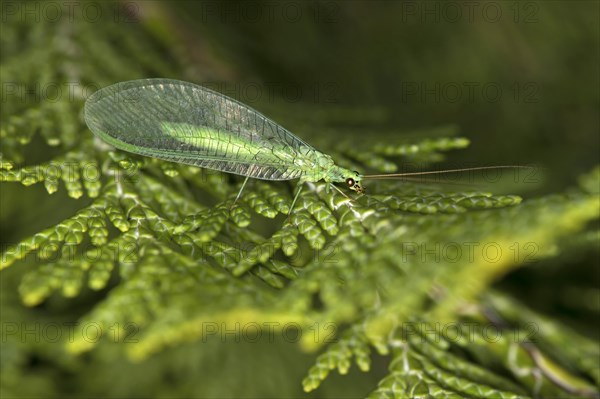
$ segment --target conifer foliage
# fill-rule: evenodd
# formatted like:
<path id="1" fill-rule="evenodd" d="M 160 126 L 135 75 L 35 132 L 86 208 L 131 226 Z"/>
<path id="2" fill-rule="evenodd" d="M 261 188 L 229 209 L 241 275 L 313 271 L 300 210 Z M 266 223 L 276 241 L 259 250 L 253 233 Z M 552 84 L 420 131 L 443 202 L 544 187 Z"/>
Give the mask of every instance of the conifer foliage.
<path id="1" fill-rule="evenodd" d="M 131 382 L 172 369 L 180 378 L 204 372 L 183 366 L 186 359 L 223 356 L 208 343 L 218 329 L 229 328 L 241 335 L 268 331 L 279 337 L 295 334 L 293 346 L 313 359 L 295 386 L 307 392 L 325 388 L 331 371 L 347 374 L 352 368 L 379 376 L 366 395 L 372 398 L 456 398 L 597 397 L 600 384 L 600 346 L 567 323 L 538 312 L 507 291 L 492 286 L 504 276 L 520 268 L 535 268 L 549 264 L 568 265 L 569 254 L 594 251 L 598 238 L 600 168 L 589 172 L 565 192 L 534 197 L 496 194 L 470 186 L 410 181 L 367 181 L 367 195 L 350 200 L 320 183 L 307 185 L 288 219 L 294 183 L 250 181 L 239 200 L 233 202 L 243 180 L 238 177 L 119 152 L 94 138 L 81 119 L 85 98 L 98 87 L 134 78 L 154 76 L 185 78 L 186 59 L 180 51 L 167 50 L 158 21 L 122 23 L 108 7 L 96 24 L 80 16 L 35 22 L 9 14 L 2 23 L 1 56 L 2 87 L 0 180 L 2 185 L 3 223 L 11 223 L 13 235 L 2 243 L 2 393 L 63 397 L 67 393 L 117 395 L 148 392 L 135 390 L 122 378 L 100 389 L 92 387 L 92 375 L 106 381 L 126 363 L 139 370 L 130 374 Z M 407 137 L 363 135 L 360 155 L 332 129 L 332 142 L 316 139 L 314 145 L 348 168 L 376 173 L 400 171 L 406 162 L 430 163 L 454 157 L 470 143 L 450 126 Z M 20 330 L 23 325 L 57 326 L 58 342 L 29 339 Z M 22 217 L 13 213 L 37 207 L 49 214 L 38 228 L 18 227 Z M 169 388 L 161 378 L 146 383 L 164 393 L 207 395 L 211 392 Z M 273 371 L 253 363 L 258 357 L 238 355 L 246 367 L 267 379 Z M 256 346 L 255 351 L 289 351 L 276 342 Z M 32 358 L 47 371 L 31 378 Z M 582 307 L 599 300 L 597 291 L 579 303 Z M 510 178 L 527 179 L 526 171 L 510 172 Z M 75 374 L 77 383 L 64 383 Z"/>

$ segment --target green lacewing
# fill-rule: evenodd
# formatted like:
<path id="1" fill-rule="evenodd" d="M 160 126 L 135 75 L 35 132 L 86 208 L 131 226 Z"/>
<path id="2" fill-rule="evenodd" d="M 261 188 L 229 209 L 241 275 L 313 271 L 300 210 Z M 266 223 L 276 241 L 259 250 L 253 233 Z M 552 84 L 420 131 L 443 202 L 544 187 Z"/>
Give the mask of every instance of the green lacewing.
<path id="1" fill-rule="evenodd" d="M 303 183 L 323 180 L 344 195 L 333 183 L 342 183 L 357 193 L 365 193 L 361 181 L 365 179 L 401 178 L 405 176 L 463 171 L 467 170 L 511 167 L 500 166 L 382 175 L 365 175 L 336 165 L 331 157 L 317 150 L 281 126 L 255 110 L 233 99 L 212 90 L 192 83 L 169 79 L 143 79 L 118 83 L 101 89 L 87 99 L 84 112 L 86 124 L 94 134 L 120 150 L 161 159 L 245 176 L 238 199 L 249 177 L 267 180 L 286 180 L 299 179 L 299 187 L 290 208 L 290 213 L 300 192 Z"/>

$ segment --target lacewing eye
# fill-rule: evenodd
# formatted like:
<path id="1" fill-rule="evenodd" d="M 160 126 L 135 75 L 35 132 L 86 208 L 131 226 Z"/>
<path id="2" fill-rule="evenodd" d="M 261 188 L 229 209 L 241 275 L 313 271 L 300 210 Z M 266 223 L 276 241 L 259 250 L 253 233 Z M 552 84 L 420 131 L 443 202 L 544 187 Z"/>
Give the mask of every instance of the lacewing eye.
<path id="1" fill-rule="evenodd" d="M 347 181 L 346 182 L 349 187 L 350 187 L 354 186 L 355 182 L 354 179 L 350 178 L 349 178 L 345 180 Z"/>

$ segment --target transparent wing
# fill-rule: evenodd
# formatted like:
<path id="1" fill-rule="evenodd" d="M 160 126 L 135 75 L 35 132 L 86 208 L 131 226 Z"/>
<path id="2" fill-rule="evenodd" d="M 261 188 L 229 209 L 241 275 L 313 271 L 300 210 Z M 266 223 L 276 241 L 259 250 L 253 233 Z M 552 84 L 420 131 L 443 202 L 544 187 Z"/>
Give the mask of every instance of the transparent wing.
<path id="1" fill-rule="evenodd" d="M 262 179 L 275 180 L 286 180 L 301 177 L 305 173 L 293 163 L 299 157 L 309 160 L 314 159 L 316 150 L 287 130 L 246 105 L 204 87 L 181 81 L 165 79 L 145 79 L 119 83 L 102 89 L 90 96 L 85 105 L 85 120 L 91 131 L 117 148 L 139 154 Z"/>

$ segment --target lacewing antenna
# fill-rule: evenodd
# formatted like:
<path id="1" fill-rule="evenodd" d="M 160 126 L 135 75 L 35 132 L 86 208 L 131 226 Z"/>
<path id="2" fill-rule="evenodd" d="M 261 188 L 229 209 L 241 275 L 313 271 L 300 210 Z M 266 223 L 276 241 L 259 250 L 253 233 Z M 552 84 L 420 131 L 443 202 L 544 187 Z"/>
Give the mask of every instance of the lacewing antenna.
<path id="1" fill-rule="evenodd" d="M 400 177 L 396 177 L 396 179 L 405 181 L 410 182 L 425 184 L 447 185 L 458 186 L 471 187 L 475 187 L 478 185 L 474 183 L 461 182 L 441 181 L 440 180 L 430 179 L 419 177 L 402 176 Z"/>
<path id="2" fill-rule="evenodd" d="M 431 171 L 415 172 L 411 172 L 395 174 L 387 174 L 365 175 L 361 177 L 364 179 L 391 179 L 402 178 L 410 176 L 417 176 L 426 175 L 441 174 L 462 172 L 473 171 L 485 170 L 500 169 L 532 169 L 534 168 L 529 166 L 513 165 L 501 165 L 499 166 L 486 166 L 480 167 L 464 168 L 441 170 Z"/>

